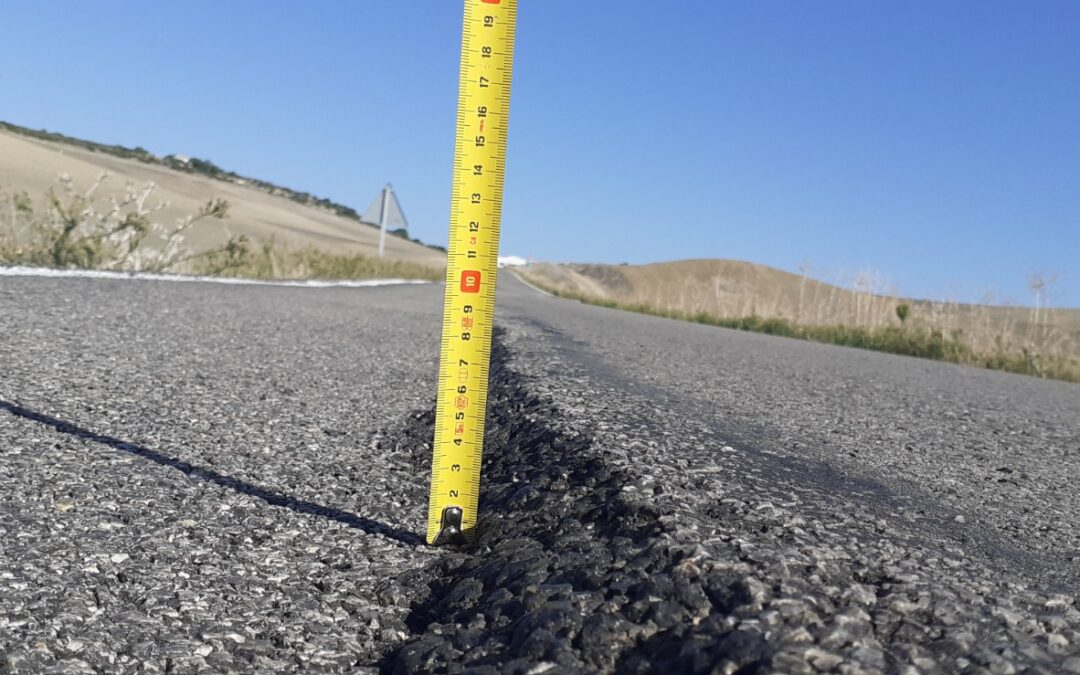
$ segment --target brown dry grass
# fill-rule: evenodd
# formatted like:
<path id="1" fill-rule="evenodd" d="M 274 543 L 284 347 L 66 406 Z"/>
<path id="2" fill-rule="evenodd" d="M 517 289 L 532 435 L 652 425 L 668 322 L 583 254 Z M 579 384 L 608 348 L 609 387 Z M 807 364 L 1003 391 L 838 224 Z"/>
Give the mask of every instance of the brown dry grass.
<path id="1" fill-rule="evenodd" d="M 943 301 L 912 300 L 893 294 L 862 292 L 756 264 L 726 260 L 688 260 L 645 265 L 535 264 L 518 271 L 531 282 L 564 295 L 630 307 L 648 308 L 652 312 L 675 316 L 706 316 L 721 322 L 755 317 L 782 320 L 797 326 L 845 326 L 873 330 L 902 326 L 895 309 L 902 303 L 911 306 L 907 327 L 944 336 L 977 354 L 999 354 L 1034 359 L 1080 359 L 1080 310 L 968 304 Z M 855 286 L 870 287 L 870 282 L 856 279 Z"/>

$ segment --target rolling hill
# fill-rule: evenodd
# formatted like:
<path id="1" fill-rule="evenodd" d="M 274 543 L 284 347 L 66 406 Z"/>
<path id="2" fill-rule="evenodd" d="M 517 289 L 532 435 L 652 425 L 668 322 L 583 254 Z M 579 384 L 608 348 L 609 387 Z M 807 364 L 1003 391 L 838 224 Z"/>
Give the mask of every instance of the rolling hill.
<path id="1" fill-rule="evenodd" d="M 169 204 L 154 216 L 167 225 L 193 213 L 211 199 L 222 198 L 230 203 L 230 215 L 225 221 L 209 220 L 197 224 L 188 234 L 188 245 L 195 251 L 222 245 L 232 235 L 245 235 L 257 242 L 274 241 L 287 248 L 311 247 L 340 253 L 377 254 L 379 233 L 377 229 L 341 214 L 344 209 L 325 200 L 309 199 L 310 203 L 299 203 L 295 192 L 263 182 L 224 173 L 221 179 L 177 169 L 144 151 L 127 151 L 128 157 L 109 153 L 118 146 L 105 146 L 76 139 L 48 140 L 43 133 L 35 137 L 10 125 L 0 125 L 0 192 L 24 192 L 39 203 L 51 188 L 56 188 L 59 174 L 69 175 L 78 190 L 89 189 L 106 171 L 110 176 L 95 193 L 101 197 L 121 196 L 130 185 L 141 187 L 152 181 L 156 186 L 150 201 Z M 388 236 L 386 247 L 387 258 L 440 267 L 445 264 L 445 253 L 405 238 Z M 65 139 L 58 135 L 50 134 L 52 138 Z"/>
<path id="2" fill-rule="evenodd" d="M 1080 310 L 981 305 L 902 298 L 898 295 L 864 292 L 867 288 L 849 289 L 751 262 L 715 260 L 688 260 L 641 265 L 568 264 L 540 263 L 518 269 L 524 279 L 558 294 L 655 313 L 714 321 L 727 321 L 752 317 L 783 320 L 797 326 L 838 326 L 875 330 L 901 326 L 897 306 L 908 306 L 907 327 L 946 338 L 978 354 L 1024 361 L 1031 372 L 1041 372 L 1040 359 L 1080 360 Z M 254 242 L 273 242 L 284 249 L 376 256 L 379 230 L 358 220 L 354 209 L 271 183 L 225 171 L 207 161 L 173 156 L 158 157 L 144 150 L 111 146 L 0 123 L 0 195 L 24 193 L 41 206 L 63 174 L 79 192 L 91 188 L 105 173 L 109 177 L 96 190 L 94 199 L 105 200 L 151 183 L 156 186 L 149 202 L 162 205 L 153 217 L 166 226 L 194 213 L 212 199 L 226 199 L 230 206 L 227 220 L 204 219 L 186 234 L 185 246 L 193 252 L 219 247 L 236 235 L 244 235 Z M 445 264 L 445 252 L 403 237 L 391 236 L 387 240 L 387 260 L 420 265 L 426 279 Z"/>
<path id="3" fill-rule="evenodd" d="M 701 315 L 725 320 L 755 317 L 780 319 L 801 325 L 826 326 L 851 326 L 872 329 L 902 325 L 897 314 L 897 305 L 909 306 L 908 325 L 938 331 L 981 352 L 1003 348 L 1080 359 L 1080 310 L 968 304 L 903 298 L 898 296 L 855 291 L 762 265 L 740 261 L 711 259 L 675 261 L 643 265 L 566 264 L 540 263 L 517 269 L 522 276 L 535 285 L 569 297 L 655 312 L 690 317 Z"/>

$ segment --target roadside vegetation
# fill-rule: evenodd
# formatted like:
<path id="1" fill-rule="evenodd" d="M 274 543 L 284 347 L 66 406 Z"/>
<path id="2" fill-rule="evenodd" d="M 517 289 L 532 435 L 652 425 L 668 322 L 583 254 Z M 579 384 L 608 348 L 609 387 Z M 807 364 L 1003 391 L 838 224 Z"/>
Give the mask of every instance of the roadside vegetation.
<path id="1" fill-rule="evenodd" d="M 642 303 L 625 303 L 559 289 L 526 274 L 530 282 L 557 296 L 593 305 L 727 328 L 917 357 L 1072 382 L 1080 382 L 1080 360 L 1062 354 L 1041 352 L 1028 346 L 1008 342 L 1000 337 L 992 342 L 990 348 L 978 347 L 986 343 L 982 336 L 968 336 L 963 329 L 956 329 L 949 333 L 913 319 L 911 303 L 899 302 L 893 306 L 897 324 L 868 327 L 851 325 L 801 324 L 786 318 L 765 318 L 753 315 L 739 318 L 724 318 L 705 312 L 687 312 L 665 309 Z"/>
<path id="2" fill-rule="evenodd" d="M 154 184 L 137 187 L 128 183 L 121 191 L 103 189 L 111 178 L 105 173 L 88 189 L 79 191 L 68 176 L 62 175 L 55 187 L 37 199 L 24 192 L 0 192 L 0 264 L 69 269 L 86 269 L 162 273 L 186 273 L 259 279 L 347 279 L 396 278 L 438 280 L 443 271 L 423 264 L 376 258 L 350 253 L 331 253 L 313 248 L 293 250 L 272 241 L 254 242 L 244 235 L 229 235 L 219 247 L 192 251 L 185 235 L 203 221 L 223 221 L 228 218 L 229 203 L 222 199 L 212 199 L 196 212 L 169 225 L 160 222 L 160 211 L 168 205 L 163 202 L 153 203 Z"/>
<path id="3" fill-rule="evenodd" d="M 43 130 L 36 130 L 0 121 L 0 129 L 34 139 L 65 144 L 91 151 L 154 165 L 165 166 L 174 170 L 250 187 L 270 194 L 282 196 L 294 202 L 321 209 L 368 226 L 373 226 L 360 220 L 360 215 L 354 208 L 302 191 L 298 191 L 263 180 L 245 176 L 223 169 L 210 160 L 176 155 L 158 156 L 141 147 L 129 148 L 124 146 L 98 143 Z M 436 250 L 445 251 L 444 247 L 426 244 L 418 239 L 411 238 L 406 228 L 396 228 L 386 233 Z"/>
<path id="4" fill-rule="evenodd" d="M 224 276 L 263 280 L 280 279 L 326 279 L 349 280 L 383 278 L 416 279 L 434 281 L 443 280 L 443 270 L 418 263 L 352 254 L 336 254 L 310 247 L 302 249 L 289 249 L 269 240 L 254 247 L 242 236 L 237 251 L 219 251 L 205 258 L 193 268 L 196 273 L 214 276 Z"/>

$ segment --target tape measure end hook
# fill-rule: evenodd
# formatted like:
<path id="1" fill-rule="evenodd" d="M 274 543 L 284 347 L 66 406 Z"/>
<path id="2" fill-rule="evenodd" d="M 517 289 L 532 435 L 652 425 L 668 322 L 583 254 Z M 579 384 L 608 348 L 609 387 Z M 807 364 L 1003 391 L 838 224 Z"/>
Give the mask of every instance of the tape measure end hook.
<path id="1" fill-rule="evenodd" d="M 465 545 L 469 543 L 469 539 L 462 527 L 463 512 L 460 507 L 453 506 L 449 506 L 444 509 L 442 516 L 439 533 L 432 543 L 433 546 L 454 545 Z"/>

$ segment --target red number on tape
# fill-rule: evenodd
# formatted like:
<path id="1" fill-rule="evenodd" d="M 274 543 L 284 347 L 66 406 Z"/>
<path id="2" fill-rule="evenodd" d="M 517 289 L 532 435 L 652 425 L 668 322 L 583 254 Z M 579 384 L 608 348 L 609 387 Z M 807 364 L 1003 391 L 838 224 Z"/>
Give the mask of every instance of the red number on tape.
<path id="1" fill-rule="evenodd" d="M 479 293 L 481 284 L 481 272 L 476 270 L 464 270 L 461 275 L 460 288 L 462 292 L 471 293 Z"/>

